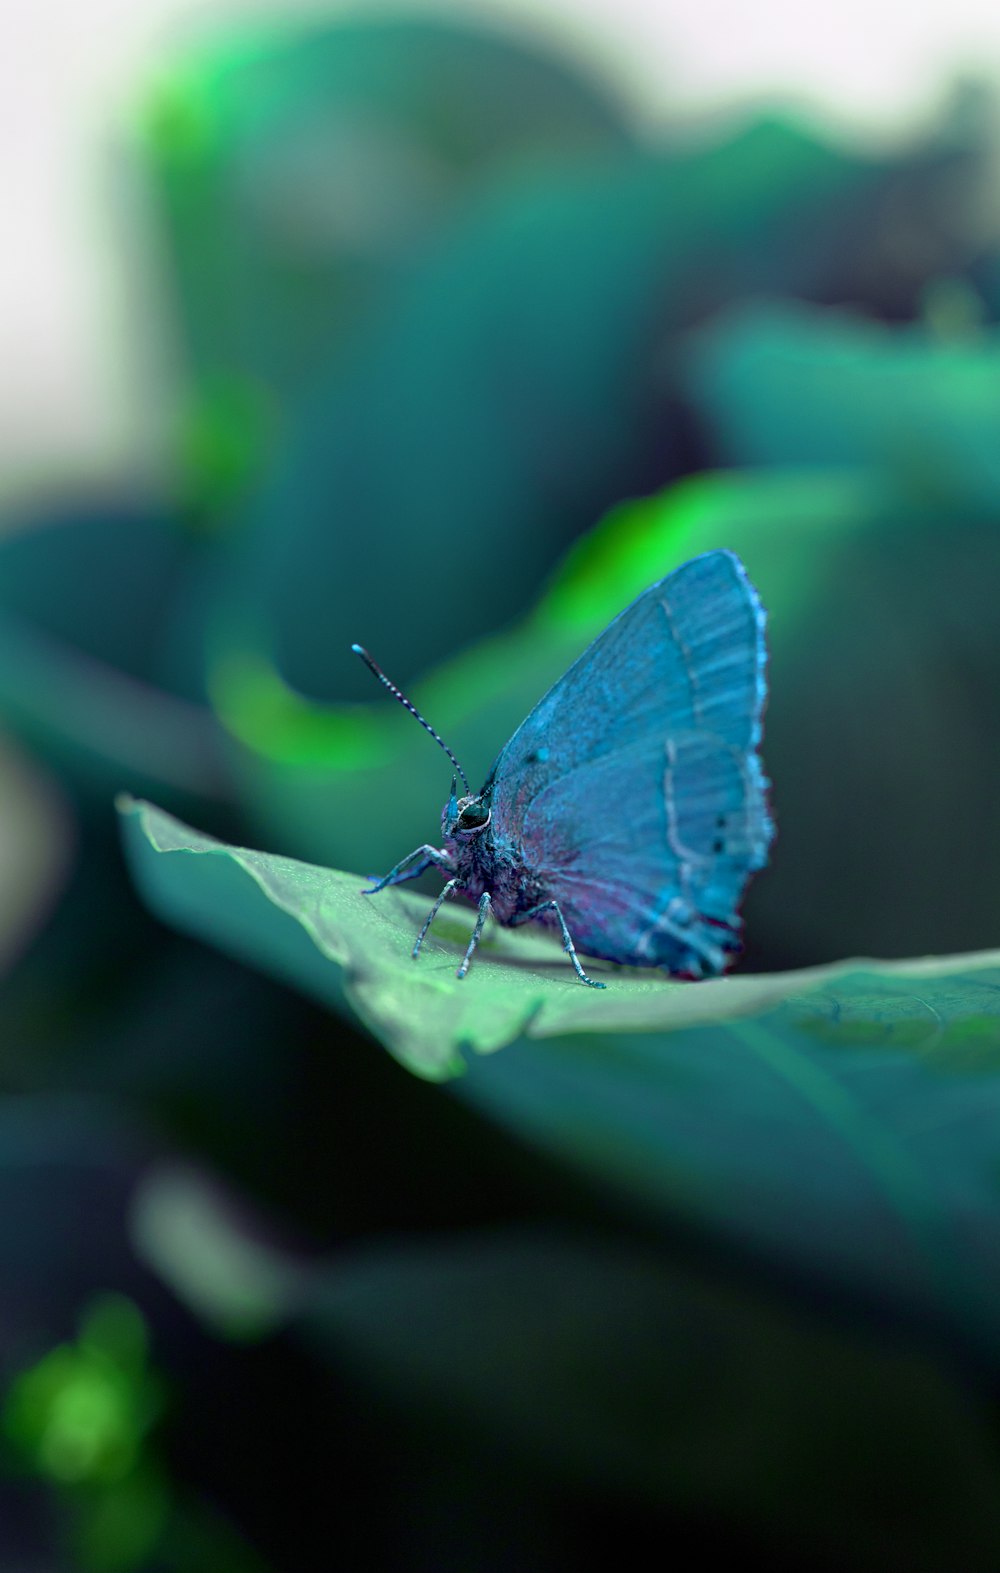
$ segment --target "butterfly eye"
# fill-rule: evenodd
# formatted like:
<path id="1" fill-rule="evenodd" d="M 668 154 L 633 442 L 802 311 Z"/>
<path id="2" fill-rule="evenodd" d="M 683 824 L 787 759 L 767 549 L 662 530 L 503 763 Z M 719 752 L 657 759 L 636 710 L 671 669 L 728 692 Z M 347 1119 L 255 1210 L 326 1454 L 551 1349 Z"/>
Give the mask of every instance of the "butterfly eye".
<path id="1" fill-rule="evenodd" d="M 463 807 L 458 820 L 458 828 L 465 830 L 477 829 L 483 827 L 489 820 L 489 811 L 481 802 L 473 802 Z"/>

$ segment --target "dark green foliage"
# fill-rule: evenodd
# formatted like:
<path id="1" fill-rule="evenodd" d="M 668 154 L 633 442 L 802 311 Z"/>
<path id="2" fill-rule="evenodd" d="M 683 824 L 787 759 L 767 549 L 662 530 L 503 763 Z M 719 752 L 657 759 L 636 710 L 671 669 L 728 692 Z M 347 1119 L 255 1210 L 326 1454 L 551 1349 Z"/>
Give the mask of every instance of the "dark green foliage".
<path id="1" fill-rule="evenodd" d="M 151 390 L 165 462 L 91 485 L 48 477 L 0 533 L 0 853 L 4 981 L 0 1019 L 0 1565 L 65 1573 L 249 1573 L 342 1567 L 401 1573 L 572 1573 L 632 1565 L 991 1571 L 999 1564 L 1000 1007 L 996 393 L 1000 265 L 990 235 L 995 130 L 968 95 L 923 143 L 876 157 L 787 118 L 758 116 L 641 136 L 611 89 L 539 47 L 441 23 L 315 22 L 236 31 L 159 64 L 127 150 L 146 195 L 134 255 L 152 259 L 136 341 L 167 351 L 172 384 Z M 779 832 L 770 869 L 750 889 L 744 963 L 728 979 L 696 986 L 604 968 L 605 994 L 581 989 L 544 933 L 490 932 L 466 982 L 453 977 L 470 914 L 444 908 L 417 966 L 408 952 L 437 886 L 362 898 L 363 881 L 436 833 L 451 774 L 426 735 L 376 688 L 348 648 L 360 638 L 453 746 L 475 787 L 543 689 L 629 599 L 691 555 L 720 545 L 741 553 L 769 611 L 770 693 L 764 751 Z M 138 1363 L 90 1337 L 106 1295 L 149 1335 Z M 111 805 L 117 792 L 158 802 L 125 805 L 126 866 Z"/>

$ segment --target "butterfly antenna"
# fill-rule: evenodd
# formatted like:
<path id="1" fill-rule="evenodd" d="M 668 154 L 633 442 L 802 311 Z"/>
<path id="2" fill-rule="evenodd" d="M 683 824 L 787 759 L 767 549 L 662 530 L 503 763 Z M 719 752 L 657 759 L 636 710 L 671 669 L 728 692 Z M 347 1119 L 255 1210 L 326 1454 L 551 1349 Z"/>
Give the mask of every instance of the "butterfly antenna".
<path id="1" fill-rule="evenodd" d="M 352 651 L 360 657 L 375 676 L 433 738 L 448 756 L 462 780 L 467 793 L 471 792 L 468 780 L 454 754 L 437 732 L 430 725 L 406 696 L 390 680 L 366 650 L 358 644 L 352 644 Z"/>

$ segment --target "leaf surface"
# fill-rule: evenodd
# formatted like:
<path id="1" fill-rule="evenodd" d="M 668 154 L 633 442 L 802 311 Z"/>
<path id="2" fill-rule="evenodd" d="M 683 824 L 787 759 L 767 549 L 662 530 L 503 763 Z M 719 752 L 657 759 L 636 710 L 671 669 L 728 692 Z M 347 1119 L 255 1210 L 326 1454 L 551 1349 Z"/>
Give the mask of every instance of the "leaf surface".
<path id="1" fill-rule="evenodd" d="M 862 1295 L 1000 1350 L 1000 1322 L 994 1290 L 1000 1274 L 1000 957 L 995 953 L 888 964 L 858 961 L 785 974 L 743 975 L 693 985 L 606 966 L 607 990 L 597 995 L 576 983 L 556 943 L 543 934 L 493 930 L 464 982 L 454 976 L 473 915 L 454 906 L 440 920 L 417 964 L 409 954 L 427 899 L 398 889 L 366 899 L 358 876 L 221 844 L 145 803 L 123 802 L 129 855 L 139 884 L 159 915 L 333 1004 L 349 1003 L 390 1052 L 421 1077 L 444 1080 L 466 1072 L 455 1091 L 484 1114 L 657 1213 L 686 1215 Z"/>

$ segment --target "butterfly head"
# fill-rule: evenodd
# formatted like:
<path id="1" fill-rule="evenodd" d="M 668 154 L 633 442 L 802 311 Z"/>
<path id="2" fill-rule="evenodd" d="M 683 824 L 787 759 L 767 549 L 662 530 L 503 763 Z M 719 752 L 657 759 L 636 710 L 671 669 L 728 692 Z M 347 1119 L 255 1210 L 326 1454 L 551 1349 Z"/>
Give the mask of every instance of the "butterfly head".
<path id="1" fill-rule="evenodd" d="M 485 830 L 490 823 L 491 813 L 489 806 L 481 797 L 468 796 L 456 797 L 455 787 L 457 783 L 453 780 L 451 794 L 442 815 L 442 828 L 446 838 L 468 839 Z"/>

